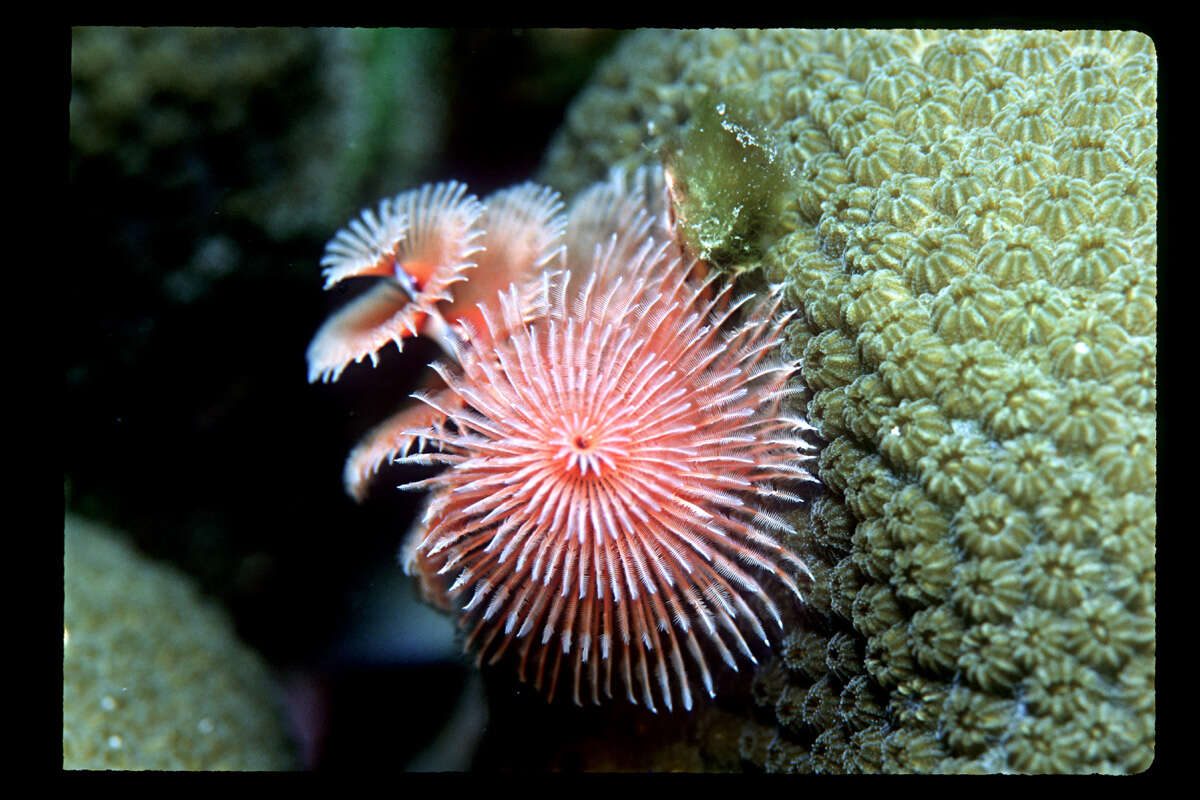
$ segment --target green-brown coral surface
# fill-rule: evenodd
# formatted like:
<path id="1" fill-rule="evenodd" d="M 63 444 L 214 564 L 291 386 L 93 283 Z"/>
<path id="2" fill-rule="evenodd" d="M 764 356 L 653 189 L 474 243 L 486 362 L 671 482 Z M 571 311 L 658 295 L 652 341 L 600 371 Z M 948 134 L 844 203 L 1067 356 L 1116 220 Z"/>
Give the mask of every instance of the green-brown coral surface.
<path id="1" fill-rule="evenodd" d="M 1154 754 L 1156 227 L 1156 55 L 1153 41 L 1134 31 L 828 31 L 639 32 L 629 37 L 574 104 L 541 178 L 569 192 L 600 176 L 609 165 L 645 162 L 683 140 L 701 104 L 730 102 L 754 130 L 765 132 L 789 177 L 760 267 L 766 280 L 784 282 L 803 317 L 789 332 L 808 387 L 807 414 L 828 442 L 819 465 L 828 493 L 806 513 L 797 547 L 818 578 L 808 598 L 818 623 L 787 635 L 781 664 L 760 671 L 755 697 L 776 716 L 777 728 L 748 722 L 741 744 L 742 757 L 770 769 L 832 771 L 1136 772 L 1147 768 Z M 688 152 L 670 154 L 694 180 L 729 172 L 688 163 Z"/>
<path id="2" fill-rule="evenodd" d="M 65 527 L 65 582 L 63 688 L 63 766 L 67 769 L 280 770 L 295 765 L 268 674 L 259 660 L 236 640 L 228 619 L 221 612 L 201 601 L 192 585 L 174 569 L 149 562 L 98 525 L 68 515 Z"/>

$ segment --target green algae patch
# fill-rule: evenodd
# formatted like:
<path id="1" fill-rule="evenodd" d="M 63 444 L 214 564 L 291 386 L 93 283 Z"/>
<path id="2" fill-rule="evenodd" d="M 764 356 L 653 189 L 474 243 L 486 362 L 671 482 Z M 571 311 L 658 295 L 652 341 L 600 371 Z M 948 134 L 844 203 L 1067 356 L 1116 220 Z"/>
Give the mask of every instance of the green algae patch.
<path id="1" fill-rule="evenodd" d="M 702 103 L 681 131 L 670 139 L 663 156 L 671 192 L 673 212 L 681 240 L 694 254 L 718 267 L 737 273 L 759 263 L 766 245 L 778 237 L 778 222 L 783 206 L 789 175 L 782 159 L 778 158 L 773 139 L 736 101 L 711 99 Z"/>

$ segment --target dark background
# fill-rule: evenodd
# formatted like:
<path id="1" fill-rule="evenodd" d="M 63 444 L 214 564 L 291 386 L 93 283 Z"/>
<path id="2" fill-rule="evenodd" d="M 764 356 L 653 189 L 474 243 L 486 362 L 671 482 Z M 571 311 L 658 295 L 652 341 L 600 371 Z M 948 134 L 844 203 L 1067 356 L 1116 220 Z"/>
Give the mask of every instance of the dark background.
<path id="1" fill-rule="evenodd" d="M 232 615 L 238 634 L 273 667 L 312 737 L 305 761 L 312 767 L 409 766 L 453 714 L 466 681 L 479 681 L 456 655 L 449 621 L 418 605 L 395 559 L 417 499 L 393 488 L 413 476 L 389 467 L 361 507 L 342 493 L 341 470 L 346 453 L 366 430 L 402 404 L 434 352 L 421 342 L 400 354 L 389 345 L 378 368 L 352 366 L 335 386 L 306 383 L 305 346 L 324 318 L 362 286 L 322 293 L 319 262 L 325 242 L 364 206 L 427 181 L 462 179 L 478 197 L 532 176 L 569 102 L 616 39 L 611 31 L 227 29 L 86 29 L 71 31 L 69 202 L 71 268 L 59 289 L 67 298 L 65 510 L 112 524 L 149 556 L 178 565 Z M 519 750 L 485 739 L 474 766 L 521 768 Z M 504 691 L 541 715 L 561 714 L 505 680 Z"/>

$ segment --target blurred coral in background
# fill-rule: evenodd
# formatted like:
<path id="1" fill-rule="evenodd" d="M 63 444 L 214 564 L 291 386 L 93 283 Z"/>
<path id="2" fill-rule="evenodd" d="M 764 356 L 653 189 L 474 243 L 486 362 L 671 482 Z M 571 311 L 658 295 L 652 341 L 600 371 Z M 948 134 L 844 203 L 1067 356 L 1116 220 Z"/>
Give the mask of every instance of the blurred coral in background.
<path id="1" fill-rule="evenodd" d="M 460 719 L 465 676 L 448 622 L 417 603 L 395 557 L 414 502 L 392 487 L 406 478 L 395 472 L 379 483 L 376 503 L 360 508 L 341 492 L 340 461 L 348 448 L 393 400 L 358 397 L 365 384 L 349 376 L 334 392 L 307 387 L 303 351 L 312 330 L 346 295 L 320 296 L 317 264 L 328 235 L 362 204 L 401 187 L 453 173 L 486 190 L 532 174 L 568 102 L 615 37 L 611 32 L 174 28 L 76 28 L 71 43 L 69 202 L 73 240 L 89 252 L 63 285 L 73 347 L 66 355 L 67 449 L 64 473 L 67 512 L 109 524 L 146 556 L 178 566 L 210 601 L 229 610 L 237 634 L 298 698 L 296 736 L 310 743 L 306 765 L 332 769 L 374 763 L 463 769 L 470 765 L 471 750 L 427 755 L 444 721 Z M 392 354 L 376 375 L 406 394 L 425 360 Z M 68 759 L 64 730 L 64 765 L 84 766 L 100 762 Z"/>

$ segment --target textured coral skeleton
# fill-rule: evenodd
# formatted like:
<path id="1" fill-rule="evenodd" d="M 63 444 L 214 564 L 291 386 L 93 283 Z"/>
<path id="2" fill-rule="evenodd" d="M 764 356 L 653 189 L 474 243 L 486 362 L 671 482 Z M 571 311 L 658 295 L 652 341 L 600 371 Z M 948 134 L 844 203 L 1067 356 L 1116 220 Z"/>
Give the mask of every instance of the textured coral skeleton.
<path id="1" fill-rule="evenodd" d="M 657 711 L 655 694 L 668 709 L 693 707 L 692 680 L 683 650 L 706 693 L 715 694 L 706 648 L 736 670 L 735 651 L 756 662 L 749 638 L 770 645 L 767 627 L 783 628 L 781 609 L 759 576 L 768 575 L 797 603 L 804 600 L 796 577 L 809 577 L 806 565 L 779 542 L 790 527 L 779 509 L 800 501 L 794 484 L 814 480 L 802 465 L 812 447 L 802 436 L 811 426 L 785 409 L 789 378 L 798 366 L 777 353 L 790 314 L 779 313 L 780 293 L 737 297 L 672 237 L 662 170 L 640 170 L 630 175 L 618 172 L 579 197 L 568 216 L 560 213 L 556 194 L 530 185 L 498 193 L 480 204 L 458 184 L 442 184 L 385 201 L 331 240 L 325 261 L 328 286 L 348 276 L 382 276 L 381 285 L 326 323 L 310 348 L 310 378 L 336 378 L 345 365 L 411 335 L 432 334 L 451 358 L 433 366 L 446 388 L 414 394 L 423 404 L 404 409 L 371 432 L 347 460 L 346 486 L 357 498 L 384 461 L 445 466 L 443 472 L 400 488 L 433 491 L 424 513 L 402 551 L 406 570 L 417 575 L 426 597 L 444 607 L 457 602 L 468 649 L 494 664 L 513 649 L 520 676 L 552 697 L 566 663 L 576 704 L 586 681 L 593 703 L 611 694 L 615 670 L 629 700 Z"/>

